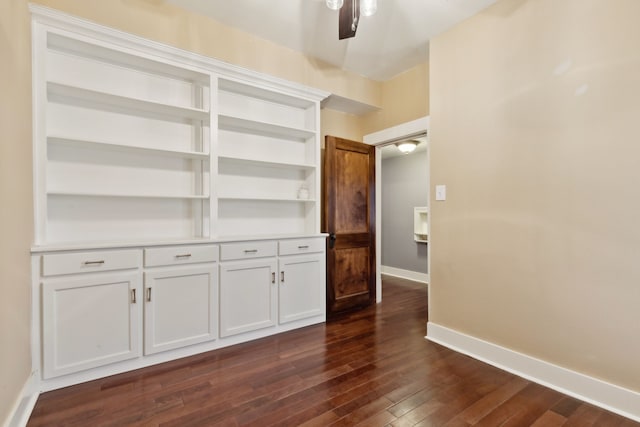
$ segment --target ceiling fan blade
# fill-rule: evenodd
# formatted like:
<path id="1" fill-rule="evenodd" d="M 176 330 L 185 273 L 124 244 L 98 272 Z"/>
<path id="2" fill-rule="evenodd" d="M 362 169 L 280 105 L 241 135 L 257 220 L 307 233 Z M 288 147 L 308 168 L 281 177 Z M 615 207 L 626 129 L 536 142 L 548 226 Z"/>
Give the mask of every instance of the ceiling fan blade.
<path id="1" fill-rule="evenodd" d="M 345 1 L 342 7 L 339 11 L 339 38 L 340 40 L 356 36 L 356 32 L 359 21 L 360 13 L 359 0 L 345 0 Z"/>

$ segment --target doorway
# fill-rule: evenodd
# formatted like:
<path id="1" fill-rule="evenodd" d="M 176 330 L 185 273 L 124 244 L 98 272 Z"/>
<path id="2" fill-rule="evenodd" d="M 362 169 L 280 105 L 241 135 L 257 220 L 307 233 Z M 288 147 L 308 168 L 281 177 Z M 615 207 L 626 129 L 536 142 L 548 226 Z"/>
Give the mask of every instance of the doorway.
<path id="1" fill-rule="evenodd" d="M 375 200 L 378 217 L 376 223 L 376 299 L 379 303 L 382 299 L 382 221 L 385 214 L 382 205 L 382 149 L 386 146 L 403 140 L 422 137 L 426 135 L 426 140 L 424 143 L 428 148 L 429 138 L 429 117 L 424 117 L 419 119 L 373 133 L 364 136 L 364 143 L 375 146 L 376 148 L 376 186 L 375 184 L 376 192 Z M 430 257 L 429 255 L 431 247 L 427 249 L 427 271 L 430 271 Z M 427 196 L 429 196 L 429 179 L 425 184 L 427 191 Z M 429 159 L 425 166 L 429 171 Z M 427 221 L 427 235 L 429 234 L 428 223 Z"/>

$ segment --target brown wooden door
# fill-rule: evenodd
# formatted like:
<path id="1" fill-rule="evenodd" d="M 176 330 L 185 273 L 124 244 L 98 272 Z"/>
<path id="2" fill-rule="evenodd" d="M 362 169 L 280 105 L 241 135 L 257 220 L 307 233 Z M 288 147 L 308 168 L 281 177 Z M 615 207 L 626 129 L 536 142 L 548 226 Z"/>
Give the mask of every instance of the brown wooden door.
<path id="1" fill-rule="evenodd" d="M 336 137 L 326 136 L 323 176 L 323 231 L 330 234 L 327 245 L 327 309 L 329 314 L 369 305 L 375 301 L 375 166 L 375 148 L 369 145 Z"/>

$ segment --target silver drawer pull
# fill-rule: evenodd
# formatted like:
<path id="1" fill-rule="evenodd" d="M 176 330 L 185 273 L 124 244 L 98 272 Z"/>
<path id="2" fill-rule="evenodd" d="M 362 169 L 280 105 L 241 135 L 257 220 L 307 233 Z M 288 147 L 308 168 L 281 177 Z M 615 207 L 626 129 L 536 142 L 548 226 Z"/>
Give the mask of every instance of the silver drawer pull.
<path id="1" fill-rule="evenodd" d="M 134 304 L 138 303 L 137 302 L 136 293 L 136 289 L 132 289 L 131 292 L 131 298 L 132 296 L 131 302 Z"/>
<path id="2" fill-rule="evenodd" d="M 103 260 L 99 260 L 97 261 L 87 261 L 83 262 L 83 265 L 88 266 L 98 266 L 103 264 L 106 262 Z"/>
<path id="3" fill-rule="evenodd" d="M 254 249 L 250 250 L 244 250 L 244 253 L 247 254 L 254 254 L 258 252 L 258 250 L 257 249 Z"/>
<path id="4" fill-rule="evenodd" d="M 193 255 L 189 253 L 190 254 L 183 254 L 175 255 L 175 258 L 180 259 L 190 258 Z"/>
<path id="5" fill-rule="evenodd" d="M 302 245 L 297 247 L 299 248 L 297 249 L 307 249 L 310 247 L 307 245 Z"/>

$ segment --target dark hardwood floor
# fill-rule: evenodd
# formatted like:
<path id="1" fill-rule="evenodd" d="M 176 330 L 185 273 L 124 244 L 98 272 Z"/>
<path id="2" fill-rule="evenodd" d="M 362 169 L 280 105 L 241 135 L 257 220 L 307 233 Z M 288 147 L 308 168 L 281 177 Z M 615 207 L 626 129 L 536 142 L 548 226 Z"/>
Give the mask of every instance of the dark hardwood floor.
<path id="1" fill-rule="evenodd" d="M 337 318 L 328 323 L 208 353 L 43 394 L 38 401 L 28 426 L 37 426 L 224 426 L 344 426 L 351 425 L 374 426 L 609 426 L 628 427 L 640 424 L 579 401 L 424 340 L 427 315 L 427 295 L 424 287 L 408 281 L 386 278 L 384 282 L 384 303 Z"/>

